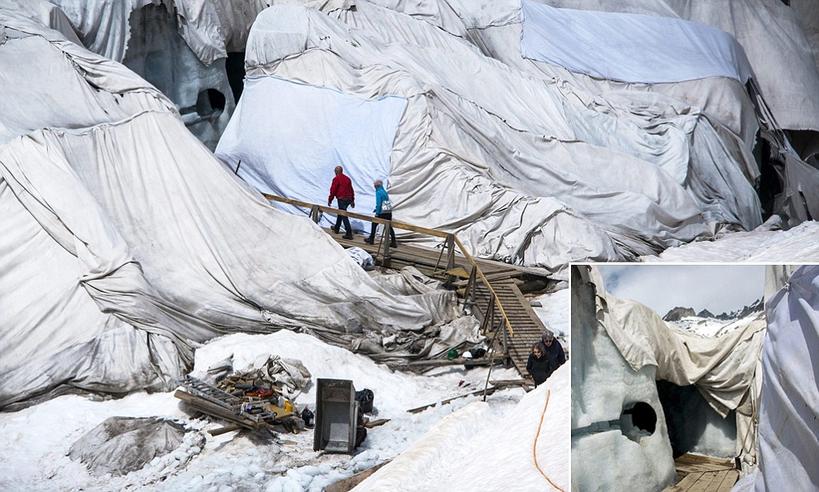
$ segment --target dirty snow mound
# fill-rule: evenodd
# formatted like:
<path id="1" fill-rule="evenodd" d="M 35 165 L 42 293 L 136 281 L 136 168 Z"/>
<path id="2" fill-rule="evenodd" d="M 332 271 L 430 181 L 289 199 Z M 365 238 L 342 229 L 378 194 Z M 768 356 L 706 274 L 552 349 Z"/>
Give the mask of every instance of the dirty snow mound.
<path id="1" fill-rule="evenodd" d="M 165 455 L 179 448 L 185 439 L 186 431 L 184 426 L 171 420 L 152 417 L 135 418 L 131 417 L 110 417 L 87 433 L 70 448 L 69 455 L 73 460 L 78 460 L 87 465 L 92 474 L 99 476 L 108 473 L 115 475 L 124 475 L 142 468 L 156 457 Z M 197 433 L 195 442 L 200 449 L 205 441 L 204 435 Z"/>

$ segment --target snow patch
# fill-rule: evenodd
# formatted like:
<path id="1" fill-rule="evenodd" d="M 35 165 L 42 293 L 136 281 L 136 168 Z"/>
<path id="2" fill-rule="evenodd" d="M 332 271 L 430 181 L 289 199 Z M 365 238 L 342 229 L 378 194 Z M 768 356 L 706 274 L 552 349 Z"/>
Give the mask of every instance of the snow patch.
<path id="1" fill-rule="evenodd" d="M 740 261 L 770 263 L 786 263 L 819 261 L 819 221 L 808 221 L 788 230 L 766 230 L 761 228 L 748 232 L 739 232 L 727 234 L 721 238 L 714 241 L 695 242 L 667 249 L 658 256 L 643 256 L 640 260 L 648 262 L 662 261 L 685 262 L 725 262 Z"/>
<path id="2" fill-rule="evenodd" d="M 274 355 L 301 360 L 314 377 L 351 378 L 358 389 L 368 388 L 374 391 L 378 418 L 392 419 L 387 424 L 370 430 L 367 438 L 355 456 L 326 454 L 312 451 L 313 432 L 282 435 L 274 442 L 254 442 L 250 437 L 232 432 L 213 437 L 205 431 L 206 442 L 203 448 L 184 445 L 172 453 L 155 459 L 140 470 L 121 477 L 93 477 L 82 464 L 72 461 L 67 455 L 70 445 L 105 419 L 115 416 L 149 417 L 156 416 L 176 419 L 189 427 L 204 431 L 216 428 L 223 424 L 192 419 L 180 410 L 172 393 L 136 393 L 117 400 L 98 401 L 74 395 L 59 397 L 17 412 L 0 414 L 0 490 L 82 489 L 87 490 L 105 490 L 146 487 L 155 490 L 320 490 L 329 484 L 392 458 L 412 445 L 441 419 L 478 400 L 477 396 L 465 398 L 415 414 L 407 413 L 408 409 L 483 388 L 488 369 L 441 368 L 424 375 L 396 372 L 365 357 L 324 343 L 309 335 L 282 331 L 269 335 L 233 334 L 212 341 L 196 350 L 194 375 L 203 376 L 208 367 L 233 354 L 236 368 L 249 367 L 260 358 Z M 511 408 L 523 396 L 523 390 L 515 389 L 496 393 L 484 405 L 494 411 Z M 296 398 L 297 405 L 315 406 L 315 384 L 312 389 Z M 519 377 L 514 370 L 494 368 L 492 378 L 511 379 Z M 176 460 L 184 461 L 193 456 L 183 470 L 174 466 Z"/>
<path id="3" fill-rule="evenodd" d="M 511 483 L 516 490 L 548 490 L 549 485 L 535 466 L 533 458 L 533 442 L 537 439 L 537 461 L 544 473 L 566 491 L 569 485 L 570 367 L 564 363 L 547 382 L 525 396 L 515 406 L 504 409 L 480 402 L 475 402 L 441 420 L 410 449 L 379 470 L 354 490 L 362 492 L 380 490 L 412 491 L 419 490 L 473 490 L 496 491 L 508 490 Z M 545 405 L 546 407 L 542 428 L 537 428 Z"/>

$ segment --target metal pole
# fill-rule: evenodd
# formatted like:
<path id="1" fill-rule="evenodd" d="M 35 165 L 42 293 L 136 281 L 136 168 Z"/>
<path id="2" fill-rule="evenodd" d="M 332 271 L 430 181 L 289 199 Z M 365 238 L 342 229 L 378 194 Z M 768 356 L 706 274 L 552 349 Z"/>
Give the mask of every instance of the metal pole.
<path id="1" fill-rule="evenodd" d="M 454 238 L 451 233 L 447 235 L 446 243 L 448 248 L 448 254 L 447 269 L 448 271 L 455 267 L 455 262 Z"/>
<path id="2" fill-rule="evenodd" d="M 488 385 L 494 364 L 490 364 L 489 371 L 488 371 L 483 392 L 482 401 L 486 401 Z M 496 339 L 499 330 L 497 327 L 493 336 L 491 344 L 491 348 L 494 350 Z M 503 319 L 501 316 L 501 323 L 503 323 Z M 495 357 L 493 355 L 489 357 Z"/>

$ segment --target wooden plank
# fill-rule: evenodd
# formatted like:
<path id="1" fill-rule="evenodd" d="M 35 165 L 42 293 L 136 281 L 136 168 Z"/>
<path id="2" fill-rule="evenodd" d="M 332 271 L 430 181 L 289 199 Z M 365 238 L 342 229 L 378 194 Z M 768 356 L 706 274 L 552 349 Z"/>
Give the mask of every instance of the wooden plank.
<path id="1" fill-rule="evenodd" d="M 711 484 L 720 472 L 704 472 L 700 474 L 699 473 L 699 477 L 695 483 L 689 488 L 689 492 L 703 492 L 712 490 L 711 488 Z"/>
<path id="2" fill-rule="evenodd" d="M 739 470 L 730 470 L 725 472 L 724 476 L 720 484 L 718 484 L 716 488 L 716 492 L 727 492 L 731 490 L 737 481 L 739 477 Z"/>
<path id="3" fill-rule="evenodd" d="M 666 490 L 674 492 L 681 492 L 689 490 L 690 487 L 696 483 L 699 478 L 701 474 L 697 473 L 693 473 L 685 476 L 682 480 L 672 487 Z"/>
<path id="4" fill-rule="evenodd" d="M 386 464 L 390 462 L 390 459 L 380 464 L 362 471 L 352 476 L 329 485 L 323 489 L 326 492 L 348 492 L 354 488 Z"/>
<path id="5" fill-rule="evenodd" d="M 369 429 L 370 428 L 378 427 L 387 423 L 391 420 L 389 419 L 378 419 L 374 420 L 371 420 L 363 424 L 364 427 Z"/>
<path id="6" fill-rule="evenodd" d="M 394 228 L 418 233 L 430 236 L 443 238 L 447 238 L 447 233 L 433 229 L 409 224 L 393 220 L 387 220 L 372 216 L 335 208 L 284 197 L 262 193 L 266 199 L 307 209 L 317 208 L 322 213 L 327 213 L 338 216 L 343 216 L 360 220 L 365 222 L 376 223 L 384 225 L 390 224 Z"/>
<path id="7" fill-rule="evenodd" d="M 407 410 L 407 412 L 412 413 L 419 413 L 427 409 L 434 407 L 438 405 L 443 405 L 448 404 L 452 401 L 463 398 L 480 394 L 484 392 L 483 388 L 476 390 L 471 392 L 446 399 L 442 400 L 438 402 L 425 405 Z M 494 393 L 496 389 L 495 387 L 489 387 L 485 390 L 487 395 Z"/>
<path id="8" fill-rule="evenodd" d="M 494 356 L 496 357 L 478 358 L 467 358 L 445 359 L 433 359 L 425 360 L 409 361 L 403 364 L 396 364 L 391 367 L 395 368 L 412 367 L 433 367 L 457 365 L 468 365 L 472 366 L 489 365 L 502 362 L 507 357 L 503 356 Z"/>
<path id="9" fill-rule="evenodd" d="M 729 470 L 734 469 L 734 464 L 732 460 L 728 459 L 699 455 L 687 453 L 679 457 L 675 461 L 675 466 L 678 472 L 684 473 L 716 471 L 723 470 Z"/>

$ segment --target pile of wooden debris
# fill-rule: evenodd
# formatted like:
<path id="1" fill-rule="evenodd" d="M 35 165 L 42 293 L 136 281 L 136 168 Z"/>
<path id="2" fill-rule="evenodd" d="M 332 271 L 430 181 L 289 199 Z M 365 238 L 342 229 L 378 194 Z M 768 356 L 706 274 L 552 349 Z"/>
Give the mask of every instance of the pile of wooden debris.
<path id="1" fill-rule="evenodd" d="M 271 357 L 264 364 L 246 371 L 234 372 L 231 360 L 209 370 L 208 375 L 214 382 L 205 381 L 188 375 L 180 383 L 180 387 L 174 395 L 183 401 L 186 408 L 192 413 L 198 413 L 226 422 L 224 427 L 209 432 L 213 435 L 240 429 L 256 431 L 297 433 L 312 425 L 313 413 L 306 407 L 299 413 L 293 403 L 296 394 L 310 386 L 310 374 L 300 364 L 293 361 L 284 361 L 277 357 Z"/>

